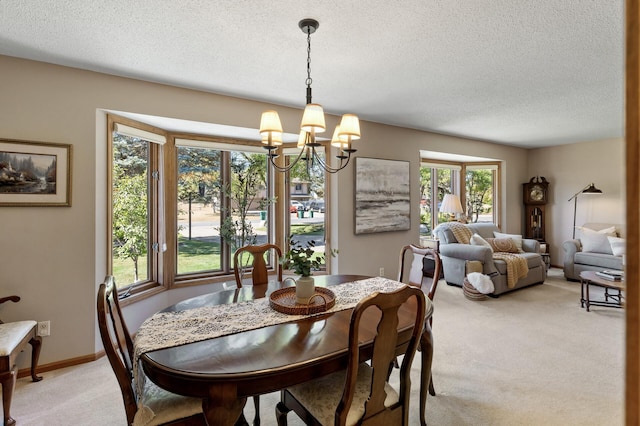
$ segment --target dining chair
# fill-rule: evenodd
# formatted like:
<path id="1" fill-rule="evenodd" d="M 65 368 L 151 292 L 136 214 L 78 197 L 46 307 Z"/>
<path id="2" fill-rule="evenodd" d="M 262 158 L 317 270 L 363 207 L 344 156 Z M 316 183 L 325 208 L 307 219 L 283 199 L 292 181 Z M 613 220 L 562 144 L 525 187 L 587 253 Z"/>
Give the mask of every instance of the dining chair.
<path id="1" fill-rule="evenodd" d="M 437 250 L 431 248 L 421 247 L 412 244 L 402 247 L 399 258 L 399 266 L 398 281 L 402 282 L 407 279 L 407 284 L 421 288 L 428 278 L 431 282 L 427 289 L 426 293 L 428 298 L 433 301 L 442 270 L 442 263 Z M 435 396 L 436 394 L 432 376 L 429 381 L 429 386 L 428 390 L 430 395 Z M 413 255 L 412 256 L 408 274 L 407 275 L 406 268 L 409 263 L 409 254 Z M 429 325 L 432 326 L 433 316 L 429 318 Z"/>
<path id="2" fill-rule="evenodd" d="M 395 292 L 387 293 L 375 293 L 364 298 L 357 304 L 352 313 L 350 322 L 348 348 L 348 362 L 346 370 L 339 371 L 317 379 L 290 387 L 281 391 L 281 400 L 276 407 L 276 414 L 278 425 L 283 426 L 287 424 L 287 413 L 293 410 L 307 425 L 351 425 L 355 424 L 372 425 L 408 425 L 408 419 L 410 392 L 410 369 L 424 325 L 426 305 L 424 293 L 416 287 L 405 286 Z M 399 392 L 387 382 L 389 367 L 396 357 L 398 314 L 399 308 L 411 298 L 416 298 L 416 311 L 415 320 L 410 341 L 406 346 L 400 369 Z M 373 353 L 370 365 L 360 358 L 360 325 L 364 313 L 371 309 L 377 312 L 378 320 L 371 324 L 369 319 L 363 322 L 363 329 L 378 330 L 373 342 Z"/>
<path id="3" fill-rule="evenodd" d="M 171 393 L 157 386 L 150 380 L 145 380 L 144 395 L 138 395 L 133 380 L 133 374 L 134 346 L 121 311 L 115 281 L 112 276 L 107 276 L 104 282 L 100 285 L 97 300 L 97 314 L 100 333 L 105 352 L 118 381 L 122 395 L 128 424 L 132 425 L 137 415 L 139 421 L 150 413 L 146 409 L 138 409 L 138 401 L 142 398 L 145 404 L 156 415 L 147 423 L 138 423 L 148 425 L 160 425 L 165 424 L 189 426 L 196 425 L 207 425 L 202 409 L 202 399 L 187 397 Z"/>
<path id="4" fill-rule="evenodd" d="M 16 360 L 20 352 L 25 349 L 27 344 L 32 345 L 31 372 L 32 381 L 37 382 L 43 379 L 42 377 L 35 375 L 41 347 L 41 338 L 36 334 L 37 322 L 32 320 L 27 320 L 4 323 L 0 320 L 0 383 L 2 387 L 3 423 L 6 426 L 10 426 L 15 424 L 15 420 L 10 416 L 10 411 L 13 393 L 15 387 L 17 376 L 17 369 Z M 16 303 L 20 301 L 20 297 L 14 295 L 0 298 L 0 304 L 10 301 Z"/>
<path id="5" fill-rule="evenodd" d="M 265 258 L 265 253 L 272 250 L 277 254 L 275 267 L 277 274 L 277 280 L 282 282 L 282 267 L 280 260 L 282 257 L 282 251 L 277 245 L 271 244 L 265 244 L 263 245 L 247 245 L 236 250 L 234 254 L 234 271 L 236 282 L 238 288 L 242 288 L 242 281 L 245 269 L 243 265 L 246 256 L 250 257 L 252 273 L 251 271 L 253 285 L 268 284 L 268 273 L 267 264 Z"/>

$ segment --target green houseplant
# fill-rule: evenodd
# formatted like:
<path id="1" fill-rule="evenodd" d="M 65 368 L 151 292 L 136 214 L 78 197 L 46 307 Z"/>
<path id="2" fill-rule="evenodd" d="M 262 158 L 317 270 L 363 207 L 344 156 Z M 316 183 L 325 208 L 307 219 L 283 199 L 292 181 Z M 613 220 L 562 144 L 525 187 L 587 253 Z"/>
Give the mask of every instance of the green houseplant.
<path id="1" fill-rule="evenodd" d="M 307 304 L 310 298 L 314 295 L 315 289 L 314 281 L 312 275 L 313 271 L 320 269 L 324 263 L 326 258 L 325 253 L 320 253 L 313 250 L 316 243 L 312 240 L 307 241 L 304 245 L 299 241 L 294 240 L 293 235 L 290 240 L 289 249 L 284 255 L 281 263 L 284 269 L 291 270 L 301 277 L 295 280 L 296 286 L 296 294 L 297 302 L 303 304 Z M 331 249 L 330 255 L 334 257 L 337 251 Z"/>

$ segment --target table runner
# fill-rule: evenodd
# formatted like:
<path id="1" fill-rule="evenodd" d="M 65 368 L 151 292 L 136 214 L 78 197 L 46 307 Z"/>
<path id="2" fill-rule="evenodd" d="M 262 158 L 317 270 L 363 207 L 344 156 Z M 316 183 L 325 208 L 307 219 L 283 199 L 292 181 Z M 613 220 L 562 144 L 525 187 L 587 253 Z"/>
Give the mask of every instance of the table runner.
<path id="1" fill-rule="evenodd" d="M 357 281 L 330 286 L 336 298 L 335 306 L 324 312 L 308 315 L 289 315 L 273 310 L 269 305 L 268 297 L 243 302 L 197 308 L 183 311 L 157 313 L 143 322 L 136 334 L 135 340 L 134 371 L 134 381 L 140 396 L 144 395 L 144 374 L 138 379 L 139 358 L 144 353 L 210 339 L 236 333 L 294 321 L 311 316 L 324 314 L 353 308 L 361 299 L 375 292 L 392 292 L 406 285 L 399 282 L 381 277 L 375 277 Z M 140 397 L 139 405 L 144 403 Z M 154 414 L 147 412 L 146 417 Z"/>

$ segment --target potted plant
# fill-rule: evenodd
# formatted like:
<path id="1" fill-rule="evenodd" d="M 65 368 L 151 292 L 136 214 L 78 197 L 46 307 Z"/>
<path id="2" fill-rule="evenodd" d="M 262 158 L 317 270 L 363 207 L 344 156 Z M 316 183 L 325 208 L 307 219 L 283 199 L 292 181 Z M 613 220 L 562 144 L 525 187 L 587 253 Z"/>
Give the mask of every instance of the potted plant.
<path id="1" fill-rule="evenodd" d="M 296 298 L 298 303 L 307 304 L 310 298 L 314 295 L 315 289 L 314 280 L 312 276 L 313 271 L 320 269 L 324 263 L 326 258 L 324 253 L 320 253 L 313 250 L 316 243 L 312 240 L 307 241 L 304 245 L 299 241 L 294 240 L 293 235 L 290 240 L 289 249 L 284 255 L 281 263 L 284 269 L 291 270 L 300 276 L 296 281 Z M 337 251 L 331 250 L 331 256 L 335 256 Z"/>

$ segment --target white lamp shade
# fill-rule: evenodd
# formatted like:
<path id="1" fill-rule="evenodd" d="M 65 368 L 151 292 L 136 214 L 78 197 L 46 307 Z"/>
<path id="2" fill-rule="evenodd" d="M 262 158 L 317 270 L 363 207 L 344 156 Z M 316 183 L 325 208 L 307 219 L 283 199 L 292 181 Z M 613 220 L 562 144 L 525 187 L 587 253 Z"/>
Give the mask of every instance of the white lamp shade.
<path id="1" fill-rule="evenodd" d="M 454 213 L 452 214 L 464 213 L 462 208 L 461 203 L 457 195 L 451 194 L 445 194 L 440 207 L 439 211 L 442 213 Z"/>
<path id="2" fill-rule="evenodd" d="M 339 137 L 340 130 L 340 126 L 339 125 L 335 128 L 331 141 L 331 145 L 335 147 L 342 148 L 347 148 L 348 144 L 348 142 L 343 140 Z"/>
<path id="3" fill-rule="evenodd" d="M 277 146 L 282 145 L 283 141 L 282 140 L 282 133 L 278 132 L 268 132 L 263 134 L 262 135 L 262 143 L 266 145 L 275 146 Z M 271 136 L 271 143 L 269 143 L 269 136 Z"/>
<path id="4" fill-rule="evenodd" d="M 304 131 L 301 131 L 299 136 L 297 144 L 297 148 L 304 148 L 305 144 L 306 146 L 308 132 Z"/>
<path id="5" fill-rule="evenodd" d="M 265 133 L 270 132 L 274 132 L 282 134 L 283 130 L 277 111 L 273 110 L 267 110 L 262 113 L 260 125 L 260 133 L 264 135 Z"/>
<path id="6" fill-rule="evenodd" d="M 307 104 L 305 108 L 301 124 L 301 130 L 311 133 L 319 133 L 324 132 L 326 128 L 323 109 L 321 105 L 317 104 Z"/>
<path id="7" fill-rule="evenodd" d="M 339 124 L 340 131 L 338 136 L 344 141 L 346 141 L 350 138 L 351 140 L 355 140 L 360 139 L 360 131 L 359 120 L 356 114 L 344 114 L 342 117 L 340 125 Z"/>

